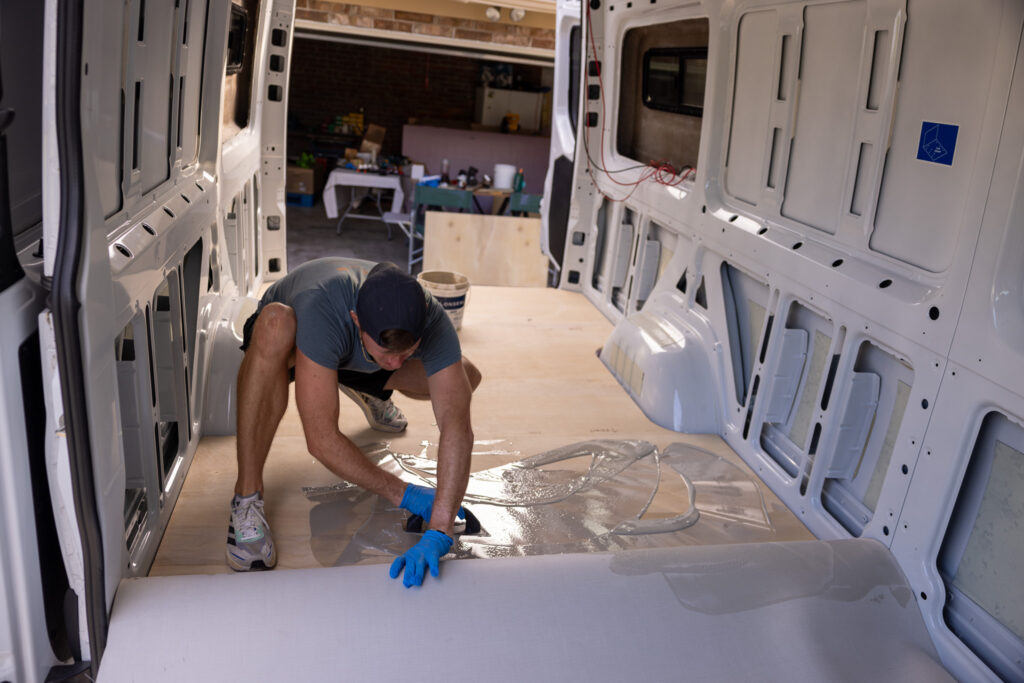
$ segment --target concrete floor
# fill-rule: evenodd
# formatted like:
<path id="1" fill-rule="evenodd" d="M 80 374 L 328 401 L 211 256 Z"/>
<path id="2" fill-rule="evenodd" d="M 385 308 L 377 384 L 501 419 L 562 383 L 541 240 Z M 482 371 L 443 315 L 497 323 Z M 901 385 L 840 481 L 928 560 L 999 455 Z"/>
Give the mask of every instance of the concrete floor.
<path id="1" fill-rule="evenodd" d="M 341 234 L 336 234 L 337 219 L 328 219 L 322 202 L 319 197 L 313 207 L 288 206 L 286 217 L 288 270 L 292 269 L 306 261 L 325 256 L 344 256 L 376 261 L 390 261 L 403 268 L 407 265 L 408 239 L 397 227 L 393 229 L 392 240 L 387 240 L 387 225 L 380 221 L 349 216 L 342 226 Z M 368 204 L 365 213 L 373 213 Z"/>

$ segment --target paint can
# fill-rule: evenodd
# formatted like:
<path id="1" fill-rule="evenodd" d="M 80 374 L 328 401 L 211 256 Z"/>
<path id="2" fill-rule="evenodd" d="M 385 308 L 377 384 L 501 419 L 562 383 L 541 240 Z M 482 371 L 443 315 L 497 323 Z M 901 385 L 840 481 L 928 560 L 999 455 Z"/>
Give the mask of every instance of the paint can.
<path id="1" fill-rule="evenodd" d="M 417 278 L 423 288 L 432 295 L 442 306 L 451 320 L 456 330 L 461 329 L 462 316 L 467 302 L 470 285 L 468 278 L 461 273 L 449 271 L 434 270 L 421 272 Z"/>
<path id="2" fill-rule="evenodd" d="M 514 178 L 517 168 L 509 164 L 496 164 L 494 172 L 493 188 L 498 189 L 511 190 Z"/>

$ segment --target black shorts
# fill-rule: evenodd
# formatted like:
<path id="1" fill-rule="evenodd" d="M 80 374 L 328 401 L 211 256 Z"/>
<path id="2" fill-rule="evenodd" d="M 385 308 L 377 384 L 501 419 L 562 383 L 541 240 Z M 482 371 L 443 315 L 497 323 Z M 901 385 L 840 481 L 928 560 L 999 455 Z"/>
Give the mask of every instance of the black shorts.
<path id="1" fill-rule="evenodd" d="M 261 311 L 259 309 L 249 316 L 243 326 L 243 340 L 240 349 L 244 352 L 249 347 L 254 326 Z"/>
<path id="2" fill-rule="evenodd" d="M 339 368 L 337 372 L 338 382 L 348 387 L 371 395 L 384 400 L 389 400 L 393 392 L 384 388 L 394 371 L 382 369 L 372 373 L 358 372 Z M 260 311 L 256 311 L 245 321 L 243 328 L 243 341 L 240 347 L 244 353 L 249 347 L 254 326 L 259 315 Z M 294 366 L 289 369 L 289 380 L 294 382 Z"/>

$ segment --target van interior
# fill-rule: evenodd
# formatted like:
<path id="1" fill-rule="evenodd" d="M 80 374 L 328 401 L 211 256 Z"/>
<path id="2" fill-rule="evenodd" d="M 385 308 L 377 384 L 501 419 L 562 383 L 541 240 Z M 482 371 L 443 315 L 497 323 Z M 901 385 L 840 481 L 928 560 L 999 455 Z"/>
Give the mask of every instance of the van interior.
<path id="1" fill-rule="evenodd" d="M 0 8 L 0 309 L 4 390 L 0 406 L 0 681 L 287 679 L 479 678 L 484 680 L 783 679 L 1024 680 L 1024 491 L 1024 4 L 1016 0 L 757 0 L 741 3 L 677 0 L 517 0 L 508 6 L 462 3 L 459 11 L 540 12 L 554 47 L 416 46 L 352 17 L 419 10 L 400 0 L 353 5 L 320 0 L 49 0 Z M 423 161 L 432 176 L 445 149 L 454 174 L 486 136 L 542 148 L 539 170 L 526 172 L 527 191 L 543 196 L 538 214 L 507 218 L 537 232 L 520 241 L 540 279 L 514 287 L 510 242 L 475 261 L 459 334 L 462 351 L 484 374 L 472 403 L 474 447 L 465 507 L 474 514 L 436 576 L 411 591 L 386 576 L 388 564 L 419 538 L 402 511 L 332 475 L 310 455 L 293 400 L 270 448 L 264 496 L 280 559 L 274 572 L 233 574 L 224 547 L 236 470 L 235 423 L 242 328 L 265 289 L 299 264 L 289 250 L 290 221 L 317 222 L 320 255 L 348 253 L 344 222 L 321 212 L 332 164 L 365 163 L 358 153 Z M 464 92 L 461 113 L 446 115 L 442 101 L 394 114 L 379 149 L 348 154 L 372 118 L 336 120 L 328 112 L 356 111 L 357 60 L 370 53 L 376 68 L 398 53 L 394 81 Z M 342 399 L 340 428 L 373 460 L 408 482 L 435 482 L 439 431 L 430 402 L 398 398 L 410 427 L 396 436 L 372 431 L 357 406 Z M 505 113 L 436 146 L 477 95 L 481 67 L 504 60 L 535 89 L 536 129 L 515 134 Z M 441 230 L 467 215 L 430 211 L 419 243 L 406 222 L 371 206 L 384 220 L 373 237 L 414 273 L 438 262 Z M 314 157 L 312 192 L 294 192 L 289 173 L 303 151 Z M 461 60 L 473 62 L 467 86 L 442 82 Z M 340 74 L 317 69 L 313 53 L 333 55 Z"/>

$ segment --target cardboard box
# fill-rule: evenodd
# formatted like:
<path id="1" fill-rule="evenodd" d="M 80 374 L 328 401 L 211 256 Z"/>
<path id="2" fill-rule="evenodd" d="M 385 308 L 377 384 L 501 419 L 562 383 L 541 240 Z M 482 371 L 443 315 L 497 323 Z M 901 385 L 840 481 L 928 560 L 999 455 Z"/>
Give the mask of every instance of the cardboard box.
<path id="1" fill-rule="evenodd" d="M 385 136 L 386 128 L 375 124 L 368 124 L 364 137 L 364 141 L 377 144 L 381 144 Z"/>
<path id="2" fill-rule="evenodd" d="M 360 153 L 370 153 L 372 159 L 376 159 L 380 155 L 382 148 L 382 143 L 386 132 L 386 128 L 375 124 L 369 124 L 366 129 L 366 132 L 360 146 Z"/>
<path id="3" fill-rule="evenodd" d="M 360 153 L 361 157 L 367 157 L 370 163 L 375 163 L 381 153 L 381 144 L 369 142 L 364 140 L 361 144 L 359 155 Z"/>
<path id="4" fill-rule="evenodd" d="M 310 168 L 304 168 L 291 165 L 287 167 L 286 176 L 286 186 L 285 191 L 289 194 L 307 194 L 311 195 L 315 193 L 315 178 L 314 169 Z"/>

